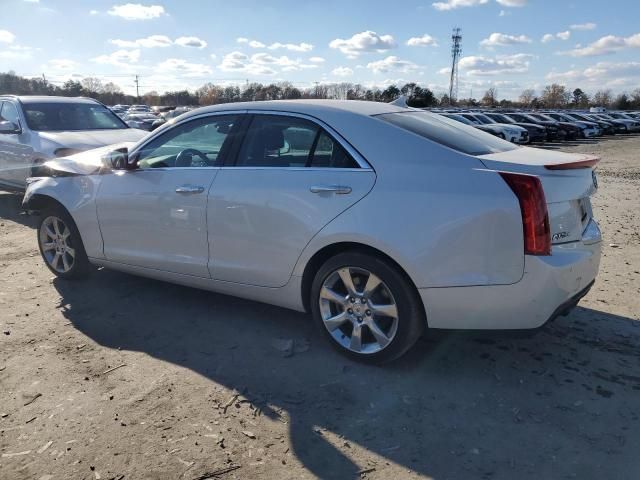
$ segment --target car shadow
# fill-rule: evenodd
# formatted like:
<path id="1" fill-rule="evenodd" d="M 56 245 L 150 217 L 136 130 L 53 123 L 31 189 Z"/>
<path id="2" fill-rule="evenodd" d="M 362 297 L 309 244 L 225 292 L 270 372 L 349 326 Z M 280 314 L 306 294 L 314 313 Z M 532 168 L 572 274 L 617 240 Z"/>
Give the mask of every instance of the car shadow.
<path id="1" fill-rule="evenodd" d="M 4 220 L 8 220 L 33 228 L 37 227 L 37 218 L 26 214 L 22 208 L 22 201 L 24 194 L 22 193 L 7 192 L 0 190 L 0 219 Z"/>
<path id="2" fill-rule="evenodd" d="M 81 332 L 104 347 L 140 352 L 188 369 L 230 389 L 245 392 L 271 419 L 287 413 L 293 454 L 318 478 L 361 479 L 361 467 L 349 456 L 350 446 L 357 445 L 382 458 L 378 471 L 388 462 L 432 478 L 634 478 L 640 470 L 636 447 L 640 443 L 639 412 L 640 368 L 637 352 L 640 330 L 636 320 L 582 307 L 529 336 L 517 334 L 434 331 L 424 337 L 410 353 L 391 365 L 376 368 L 347 360 L 322 341 L 306 315 L 276 307 L 101 269 L 81 284 L 54 279 L 63 315 Z M 300 346 L 310 341 L 310 348 L 286 358 L 272 346 L 273 339 L 291 339 Z"/>

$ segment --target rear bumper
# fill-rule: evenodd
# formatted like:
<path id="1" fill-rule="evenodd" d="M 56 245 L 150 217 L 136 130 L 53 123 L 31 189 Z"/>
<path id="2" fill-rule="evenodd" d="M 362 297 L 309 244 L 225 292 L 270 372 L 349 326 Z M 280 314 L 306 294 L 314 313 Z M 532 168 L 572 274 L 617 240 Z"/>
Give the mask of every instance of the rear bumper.
<path id="1" fill-rule="evenodd" d="M 591 233 L 581 241 L 558 245 L 554 245 L 550 256 L 525 256 L 525 269 L 522 279 L 515 284 L 503 285 L 439 288 L 428 288 L 419 290 L 425 309 L 429 327 L 452 329 L 533 329 L 541 326 L 551 318 L 560 314 L 575 304 L 594 282 L 598 271 L 601 252 L 601 239 L 599 230 L 593 222 L 598 234 Z"/>

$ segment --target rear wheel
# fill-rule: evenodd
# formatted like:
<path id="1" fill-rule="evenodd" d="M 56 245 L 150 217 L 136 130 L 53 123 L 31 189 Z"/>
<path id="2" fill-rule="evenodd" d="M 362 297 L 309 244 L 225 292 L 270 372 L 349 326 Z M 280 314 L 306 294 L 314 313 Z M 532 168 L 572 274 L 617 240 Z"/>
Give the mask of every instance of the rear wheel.
<path id="1" fill-rule="evenodd" d="M 38 245 L 43 259 L 48 268 L 57 276 L 67 279 L 74 279 L 86 276 L 91 268 L 79 233 L 73 220 L 66 210 L 57 206 L 46 210 L 42 214 L 38 228 Z"/>
<path id="2" fill-rule="evenodd" d="M 425 322 L 422 305 L 413 285 L 403 272 L 386 260 L 360 252 L 348 252 L 331 257 L 317 272 L 311 288 L 311 309 L 315 321 L 334 347 L 352 358 L 370 363 L 384 363 L 398 358 L 411 348 L 424 330 Z"/>

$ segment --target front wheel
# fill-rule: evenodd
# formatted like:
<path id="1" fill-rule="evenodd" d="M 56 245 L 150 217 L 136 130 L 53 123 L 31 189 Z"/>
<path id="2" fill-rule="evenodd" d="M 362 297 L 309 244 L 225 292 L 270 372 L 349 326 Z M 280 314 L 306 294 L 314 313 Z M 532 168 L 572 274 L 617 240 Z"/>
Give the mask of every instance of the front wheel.
<path id="1" fill-rule="evenodd" d="M 67 279 L 76 279 L 86 276 L 91 268 L 78 230 L 71 216 L 61 207 L 54 207 L 43 212 L 38 228 L 38 246 L 43 259 L 48 268 L 57 276 Z"/>
<path id="2" fill-rule="evenodd" d="M 423 332 L 426 323 L 422 305 L 415 288 L 406 275 L 390 262 L 375 256 L 359 252 L 347 252 L 331 258 L 317 272 L 311 288 L 311 307 L 314 320 L 334 347 L 352 358 L 370 363 L 384 363 L 398 358 L 411 348 Z"/>

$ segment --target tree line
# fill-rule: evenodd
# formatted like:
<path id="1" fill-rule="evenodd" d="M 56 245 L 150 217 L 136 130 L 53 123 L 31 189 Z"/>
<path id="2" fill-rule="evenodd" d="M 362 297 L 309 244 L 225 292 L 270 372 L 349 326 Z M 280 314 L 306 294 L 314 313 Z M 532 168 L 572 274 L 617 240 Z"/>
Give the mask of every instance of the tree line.
<path id="1" fill-rule="evenodd" d="M 206 83 L 194 91 L 183 90 L 160 93 L 153 91 L 147 92 L 139 97 L 124 93 L 120 87 L 112 82 L 106 82 L 94 77 L 88 77 L 81 80 L 70 80 L 59 86 L 52 83 L 43 78 L 25 78 L 10 72 L 0 74 L 0 94 L 80 96 L 92 97 L 108 105 L 143 103 L 149 105 L 190 106 L 247 101 L 295 99 L 340 99 L 390 102 L 405 94 L 411 107 L 447 107 L 453 105 L 447 94 L 437 95 L 429 89 L 412 82 L 399 87 L 391 85 L 383 89 L 345 82 L 328 84 L 318 83 L 313 87 L 299 88 L 288 82 L 265 84 L 255 82 L 241 85 L 217 85 L 213 83 Z M 523 90 L 517 101 L 499 99 L 496 87 L 489 88 L 481 99 L 469 98 L 458 99 L 454 104 L 463 107 L 475 107 L 576 108 L 584 109 L 593 106 L 599 106 L 621 110 L 640 109 L 640 88 L 614 96 L 610 90 L 600 90 L 590 96 L 578 87 L 571 91 L 564 86 L 555 83 L 545 87 L 539 95 L 532 89 Z"/>

